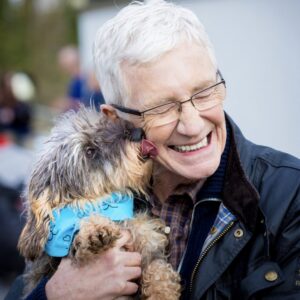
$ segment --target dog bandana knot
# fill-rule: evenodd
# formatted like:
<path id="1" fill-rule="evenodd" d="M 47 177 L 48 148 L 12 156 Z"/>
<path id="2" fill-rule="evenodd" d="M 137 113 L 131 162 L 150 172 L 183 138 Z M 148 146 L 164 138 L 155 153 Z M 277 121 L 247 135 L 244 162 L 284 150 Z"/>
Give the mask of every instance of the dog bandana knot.
<path id="1" fill-rule="evenodd" d="M 69 205 L 53 210 L 53 218 L 50 222 L 48 239 L 45 247 L 45 251 L 49 256 L 56 257 L 64 257 L 68 255 L 71 245 L 75 235 L 79 230 L 81 220 L 94 214 L 99 214 L 102 216 L 109 218 L 114 221 L 122 221 L 133 217 L 133 197 L 119 193 L 114 193 L 104 198 L 102 198 L 92 203 L 87 203 L 84 207 L 80 207 Z"/>

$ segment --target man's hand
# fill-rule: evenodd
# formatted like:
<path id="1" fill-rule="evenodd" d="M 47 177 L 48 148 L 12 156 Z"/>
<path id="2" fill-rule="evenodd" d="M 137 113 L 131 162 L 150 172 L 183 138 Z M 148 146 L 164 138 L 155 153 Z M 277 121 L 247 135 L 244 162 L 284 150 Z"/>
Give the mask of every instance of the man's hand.
<path id="1" fill-rule="evenodd" d="M 122 249 L 128 242 L 130 237 L 128 232 L 123 232 L 122 236 L 117 242 L 115 247 L 106 251 L 99 255 L 95 256 L 95 260 L 87 265 L 80 267 L 73 265 L 70 259 L 63 259 L 60 264 L 56 272 L 46 285 L 46 294 L 48 300 L 70 299 L 71 300 L 83 299 L 94 300 L 109 300 L 136 293 L 138 289 L 138 285 L 131 281 L 141 277 L 141 254 L 134 252 L 126 252 Z"/>

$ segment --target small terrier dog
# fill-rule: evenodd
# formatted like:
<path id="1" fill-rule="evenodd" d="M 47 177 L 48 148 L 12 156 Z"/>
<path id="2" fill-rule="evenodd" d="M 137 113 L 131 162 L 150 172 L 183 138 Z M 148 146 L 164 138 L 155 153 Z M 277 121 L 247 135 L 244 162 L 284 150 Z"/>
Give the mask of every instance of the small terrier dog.
<path id="1" fill-rule="evenodd" d="M 93 207 L 100 202 L 96 199 L 109 199 L 112 193 L 118 192 L 132 198 L 133 192 L 139 195 L 146 195 L 147 186 L 151 176 L 152 168 L 151 160 L 144 159 L 141 155 L 141 137 L 136 137 L 138 129 L 130 123 L 121 119 L 111 120 L 103 114 L 98 112 L 94 109 L 81 107 L 78 112 L 70 111 L 63 115 L 58 121 L 53 129 L 49 138 L 34 167 L 26 192 L 27 204 L 26 202 L 27 221 L 20 238 L 18 246 L 21 253 L 27 260 L 27 269 L 25 273 L 25 279 L 26 283 L 25 294 L 29 294 L 43 276 L 51 277 L 59 265 L 60 258 L 49 256 L 45 249 L 53 234 L 53 223 L 65 207 L 77 210 L 83 209 L 85 217 L 80 220 L 78 229 L 71 239 L 67 255 L 74 264 L 79 266 L 92 261 L 94 256 L 114 246 L 123 229 L 130 231 L 131 239 L 127 250 L 140 252 L 142 259 L 142 273 L 140 284 L 139 299 L 163 300 L 175 300 L 180 298 L 180 277 L 167 262 L 166 248 L 168 244 L 168 240 L 164 231 L 164 224 L 158 219 L 151 218 L 145 213 L 138 213 L 132 218 L 117 223 L 98 213 L 85 214 L 86 205 Z"/>

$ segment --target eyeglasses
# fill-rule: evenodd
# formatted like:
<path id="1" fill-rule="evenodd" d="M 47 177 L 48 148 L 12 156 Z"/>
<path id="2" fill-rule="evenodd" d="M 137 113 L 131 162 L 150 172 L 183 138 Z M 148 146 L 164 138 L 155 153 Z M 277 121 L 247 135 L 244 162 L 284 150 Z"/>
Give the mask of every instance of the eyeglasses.
<path id="1" fill-rule="evenodd" d="M 137 110 L 121 106 L 114 104 L 111 105 L 121 112 L 135 116 L 142 117 L 144 121 L 151 123 L 151 126 L 160 126 L 165 125 L 177 120 L 182 110 L 182 106 L 184 103 L 191 102 L 193 106 L 196 110 L 201 112 L 207 110 L 211 109 L 216 106 L 223 102 L 223 97 L 220 97 L 220 95 L 216 96 L 215 93 L 223 83 L 226 88 L 226 83 L 219 69 L 217 72 L 217 76 L 220 80 L 216 83 L 196 93 L 186 100 L 165 103 L 142 111 Z"/>

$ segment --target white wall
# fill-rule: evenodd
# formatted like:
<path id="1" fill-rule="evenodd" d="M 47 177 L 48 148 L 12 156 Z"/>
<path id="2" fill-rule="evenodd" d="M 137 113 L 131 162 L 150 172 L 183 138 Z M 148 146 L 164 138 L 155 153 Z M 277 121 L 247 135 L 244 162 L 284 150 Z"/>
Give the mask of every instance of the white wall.
<path id="1" fill-rule="evenodd" d="M 225 105 L 225 109 L 239 125 L 246 136 L 254 142 L 267 145 L 293 154 L 300 157 L 300 123 L 299 119 L 300 109 L 300 0 L 294 0 L 201 0 L 186 0 L 184 1 L 175 1 L 193 10 L 204 24 L 216 49 L 216 53 L 220 68 L 227 82 L 228 93 Z M 91 45 L 97 28 L 118 11 L 117 7 L 112 6 L 101 10 L 83 13 L 79 19 L 79 37 L 83 63 L 86 66 L 91 63 Z"/>
<path id="2" fill-rule="evenodd" d="M 115 6 L 107 7 L 101 9 L 88 11 L 81 13 L 78 19 L 79 44 L 81 56 L 81 61 L 84 69 L 88 69 L 92 67 L 93 64 L 92 59 L 92 47 L 94 38 L 98 28 L 106 21 L 112 17 L 118 12 L 119 8 Z"/>

